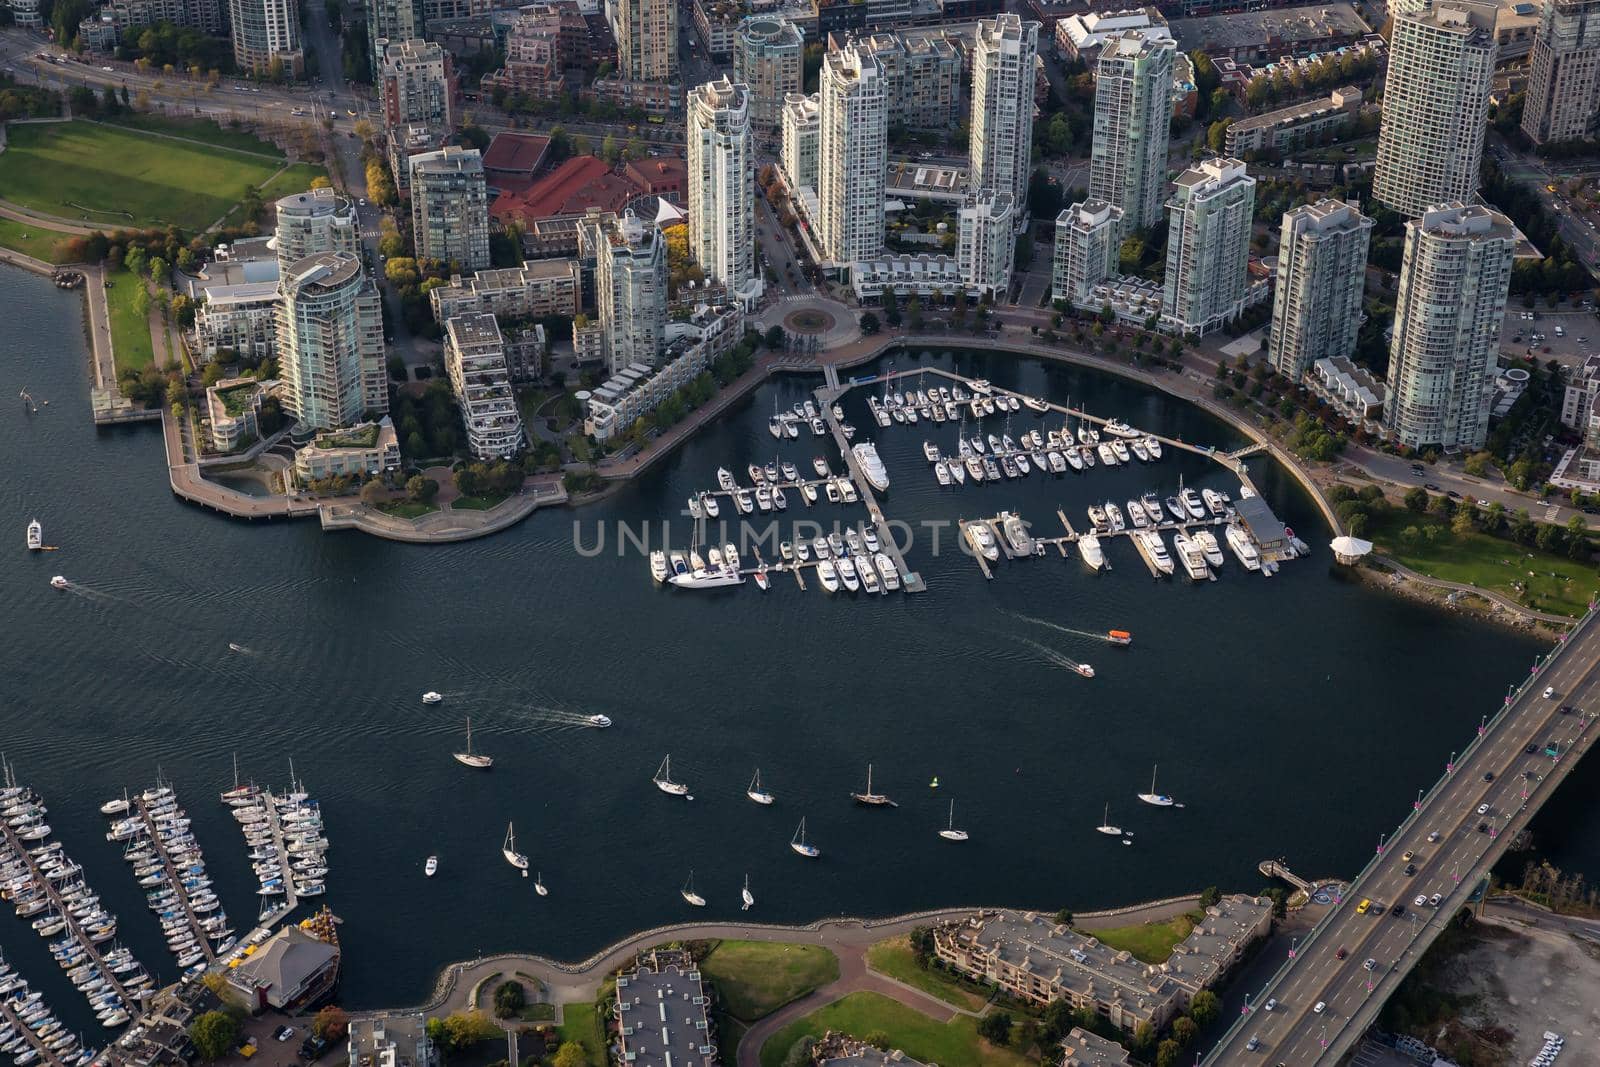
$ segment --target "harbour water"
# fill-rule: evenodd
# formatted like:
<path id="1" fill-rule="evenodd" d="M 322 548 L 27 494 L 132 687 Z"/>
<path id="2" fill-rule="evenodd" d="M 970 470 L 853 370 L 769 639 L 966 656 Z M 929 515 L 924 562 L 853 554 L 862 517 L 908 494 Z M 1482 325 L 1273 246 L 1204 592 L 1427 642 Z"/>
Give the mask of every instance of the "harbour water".
<path id="1" fill-rule="evenodd" d="M 1540 648 L 1535 642 L 1366 589 L 1333 570 L 1317 513 L 1294 481 L 1257 457 L 1251 471 L 1275 510 L 1317 549 L 1270 580 L 1227 562 L 1217 583 L 1154 582 L 1127 544 L 1108 548 L 1115 570 L 1091 576 L 1074 557 L 1001 562 L 989 583 L 944 527 L 938 555 L 921 523 L 1013 511 L 1052 534 L 1058 505 L 1079 525 L 1087 504 L 1185 484 L 1237 489 L 1209 459 L 1171 454 L 1158 464 L 990 486 L 938 487 L 920 453 L 924 436 L 953 451 L 954 427 L 874 427 L 858 389 L 845 406 L 862 439 L 876 439 L 893 480 L 883 507 L 917 534 L 906 555 L 929 587 L 918 595 L 831 597 L 778 575 L 772 588 L 690 593 L 654 586 L 641 552 L 617 553 L 619 525 L 688 544 L 687 496 L 775 452 L 803 468 L 831 447 L 809 436 L 780 446 L 766 432 L 773 409 L 805 398 L 815 379 L 772 382 L 638 483 L 589 508 L 546 511 L 490 540 L 438 547 L 403 546 L 299 523 L 241 524 L 180 503 L 169 492 L 155 427 L 95 431 L 89 419 L 79 296 L 24 273 L 0 273 L 0 395 L 53 401 L 31 417 L 13 400 L 0 401 L 0 514 L 14 546 L 0 557 L 0 631 L 6 635 L 0 749 L 50 806 L 52 826 L 122 923 L 120 939 L 164 978 L 173 965 L 96 808 L 107 798 L 165 775 L 187 806 L 223 902 L 241 928 L 255 915 L 255 884 L 233 821 L 217 801 L 237 752 L 241 772 L 276 786 L 294 769 L 323 804 L 331 847 L 328 904 L 344 918 L 345 1002 L 357 1008 L 422 1000 L 444 962 L 507 949 L 578 959 L 641 927 L 736 915 L 746 872 L 758 902 L 750 918 L 777 923 L 978 903 L 1089 910 L 1216 885 L 1256 889 L 1258 860 L 1280 855 L 1306 874 L 1352 873 Z M 966 352 L 928 360 L 1188 440 L 1238 445 L 1226 426 L 1161 394 L 1085 371 Z M 0 914 L 0 947 L 69 1022 L 84 1008 L 26 923 Z M 507 820 L 551 894 L 543 899 L 499 855 Z M 853 808 L 869 760 L 895 811 Z M 696 799 L 666 797 L 649 780 L 665 753 Z M 496 757 L 486 774 L 454 763 L 470 713 L 475 749 Z M 858 522 L 863 508 L 803 507 L 792 499 L 788 518 Z M 1183 811 L 1140 806 L 1153 763 Z M 1600 871 L 1600 842 L 1581 823 L 1572 868 Z M 808 864 L 786 846 L 801 816 L 823 857 Z M 1095 832 L 1105 802 L 1136 843 L 1126 848 Z M 37 515 L 55 552 L 25 554 L 22 528 Z M 778 803 L 760 808 L 743 795 L 756 766 Z M 709 908 L 687 909 L 677 892 L 691 867 Z M 950 797 L 970 842 L 939 840 Z M 1113 628 L 1134 633 L 1129 649 L 1084 636 Z M 1094 663 L 1092 681 L 1065 669 L 1061 658 Z M 616 721 L 604 731 L 579 724 L 593 712 Z M 1013 417 L 1013 436 L 1039 423 L 1025 411 Z M 421 874 L 428 854 L 440 856 L 438 877 Z"/>

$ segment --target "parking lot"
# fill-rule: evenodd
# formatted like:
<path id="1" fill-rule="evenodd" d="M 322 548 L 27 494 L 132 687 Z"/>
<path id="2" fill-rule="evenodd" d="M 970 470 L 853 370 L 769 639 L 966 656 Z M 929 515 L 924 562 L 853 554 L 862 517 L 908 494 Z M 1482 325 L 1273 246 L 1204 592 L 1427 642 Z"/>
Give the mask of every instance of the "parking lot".
<path id="1" fill-rule="evenodd" d="M 1566 366 L 1580 366 L 1586 356 L 1600 351 L 1600 320 L 1591 309 L 1566 305 L 1553 309 L 1543 306 L 1529 310 L 1513 297 L 1508 305 L 1502 329 L 1501 350 L 1509 356 L 1536 358 L 1541 364 L 1554 359 Z"/>

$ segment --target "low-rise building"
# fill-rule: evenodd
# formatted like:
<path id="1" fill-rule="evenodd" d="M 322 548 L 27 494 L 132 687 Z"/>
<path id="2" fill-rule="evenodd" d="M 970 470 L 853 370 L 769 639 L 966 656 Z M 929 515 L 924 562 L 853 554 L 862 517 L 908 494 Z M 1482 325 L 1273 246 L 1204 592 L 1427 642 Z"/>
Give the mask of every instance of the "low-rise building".
<path id="1" fill-rule="evenodd" d="M 898 297 L 949 297 L 969 289 L 960 264 L 953 256 L 923 253 L 913 254 L 886 254 L 870 259 L 853 261 L 850 265 L 850 280 L 858 301 L 881 298 L 885 290 L 893 290 Z"/>
<path id="2" fill-rule="evenodd" d="M 815 1067 L 925 1067 L 921 1062 L 910 1057 L 900 1050 L 881 1050 L 849 1035 L 829 1031 L 816 1041 L 811 1050 L 811 1060 Z"/>
<path id="3" fill-rule="evenodd" d="M 326 478 L 352 475 L 368 477 L 400 469 L 401 455 L 397 435 L 390 418 L 386 415 L 376 423 L 369 422 L 342 429 L 318 432 L 309 444 L 296 451 L 293 470 L 296 482 L 302 485 Z"/>
<path id="4" fill-rule="evenodd" d="M 1600 396 L 1600 355 L 1588 355 L 1581 366 L 1572 369 L 1565 385 L 1560 421 L 1563 426 L 1580 434 L 1586 433 L 1590 415 L 1595 405 L 1596 396 Z"/>
<path id="5" fill-rule="evenodd" d="M 1133 1062 L 1127 1050 L 1120 1044 L 1074 1026 L 1061 1044 L 1062 1054 L 1061 1067 L 1133 1067 Z"/>
<path id="6" fill-rule="evenodd" d="M 195 327 L 198 352 L 207 360 L 215 359 L 219 352 L 230 352 L 249 358 L 266 358 L 274 354 L 276 333 L 277 283 L 275 279 L 271 281 L 248 282 L 232 285 L 216 285 L 203 289 L 204 301 L 196 308 Z"/>
<path id="7" fill-rule="evenodd" d="M 731 60 L 736 41 L 739 24 L 745 14 L 744 4 L 738 0 L 693 0 L 692 15 L 694 26 L 709 57 L 722 63 Z"/>
<path id="8" fill-rule="evenodd" d="M 374 1016 L 351 1019 L 348 1030 L 347 1053 L 349 1067 L 439 1067 L 440 1057 L 437 1049 L 427 1036 L 423 1013 L 405 1014 L 384 1012 Z"/>
<path id="9" fill-rule="evenodd" d="M 1245 152 L 1268 150 L 1291 152 L 1322 141 L 1355 117 L 1361 107 L 1362 91 L 1352 86 L 1334 90 L 1327 98 L 1306 101 L 1259 115 L 1247 117 L 1229 126 L 1226 131 L 1226 155 L 1237 157 Z"/>
<path id="10" fill-rule="evenodd" d="M 1172 34 L 1184 52 L 1200 51 L 1241 61 L 1253 62 L 1332 51 L 1360 40 L 1372 31 L 1351 2 L 1338 2 L 1330 4 L 1275 8 L 1179 19 L 1170 24 Z"/>
<path id="11" fill-rule="evenodd" d="M 657 950 L 641 955 L 634 972 L 619 976 L 616 983 L 616 1011 L 620 1060 L 631 1067 L 715 1067 L 719 1059 L 707 1016 L 709 998 L 690 954 Z"/>
<path id="12" fill-rule="evenodd" d="M 574 361 L 580 364 L 600 363 L 605 361 L 605 343 L 603 324 L 596 320 L 585 320 L 583 316 L 574 319 L 572 330 L 572 341 L 574 349 Z"/>
<path id="13" fill-rule="evenodd" d="M 580 270 L 575 259 L 526 260 L 521 267 L 481 270 L 468 277 L 453 275 L 448 285 L 436 287 L 428 293 L 435 320 L 442 324 L 454 316 L 474 312 L 486 312 L 503 319 L 520 318 L 528 319 L 556 315 L 574 316 L 579 312 L 582 289 Z"/>
<path id="14" fill-rule="evenodd" d="M 601 443 L 629 430 L 637 420 L 654 411 L 656 407 L 709 368 L 715 359 L 735 346 L 742 337 L 744 316 L 738 305 L 698 308 L 687 321 L 669 323 L 666 333 L 667 341 L 663 358 L 656 366 L 638 361 L 627 366 L 590 394 L 586 402 L 585 431 Z"/>
<path id="15" fill-rule="evenodd" d="M 1186 1010 L 1195 994 L 1216 985 L 1240 960 L 1248 948 L 1270 932 L 1273 919 L 1273 903 L 1269 898 L 1235 894 L 1223 898 L 1205 909 L 1203 918 L 1198 921 L 1187 936 L 1175 946 L 1166 962 L 1160 965 L 1161 971 L 1174 980 L 1181 989 L 1181 1010 Z"/>
<path id="16" fill-rule="evenodd" d="M 251 378 L 233 378 L 219 381 L 206 389 L 206 408 L 212 442 L 217 451 L 225 453 L 236 451 L 259 437 L 259 412 L 265 388 L 263 383 Z"/>
<path id="17" fill-rule="evenodd" d="M 468 449 L 479 460 L 510 459 L 524 447 L 524 433 L 510 375 L 503 339 L 494 315 L 487 313 L 465 313 L 445 321 L 444 352 L 446 369 L 466 428 Z"/>
<path id="18" fill-rule="evenodd" d="M 269 1009 L 288 1012 L 302 1010 L 315 1004 L 331 992 L 337 980 L 340 961 L 339 944 L 321 938 L 295 924 L 283 927 L 261 944 L 257 951 L 223 972 L 228 986 L 241 997 L 248 1010 L 255 1012 Z M 393 428 L 389 425 L 388 438 L 394 440 Z M 353 434 L 358 427 L 336 433 Z M 398 445 L 394 457 L 398 466 Z M 374 424 L 364 424 L 376 431 Z M 390 424 L 386 416 L 382 425 Z M 320 433 L 319 438 L 333 435 Z"/>
<path id="19" fill-rule="evenodd" d="M 1382 412 L 1387 392 L 1386 387 L 1366 370 L 1345 357 L 1325 357 L 1314 362 L 1304 382 L 1313 394 L 1321 398 L 1351 422 L 1376 432 L 1381 429 Z"/>
<path id="20" fill-rule="evenodd" d="M 1105 13 L 1085 12 L 1059 18 L 1055 24 L 1055 38 L 1058 51 L 1069 60 L 1077 60 L 1093 68 L 1106 41 L 1112 36 L 1130 30 L 1140 30 L 1149 40 L 1166 39 L 1172 37 L 1164 19 L 1157 8 L 1134 8 Z"/>

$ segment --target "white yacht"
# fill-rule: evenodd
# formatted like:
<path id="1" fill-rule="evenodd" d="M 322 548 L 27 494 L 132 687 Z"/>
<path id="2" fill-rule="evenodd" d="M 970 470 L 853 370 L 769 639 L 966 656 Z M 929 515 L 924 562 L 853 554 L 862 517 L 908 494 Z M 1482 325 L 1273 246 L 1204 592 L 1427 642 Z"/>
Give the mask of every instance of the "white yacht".
<path id="1" fill-rule="evenodd" d="M 653 778 L 654 782 L 661 791 L 672 796 L 688 796 L 688 785 L 672 781 L 670 777 L 670 753 L 664 759 Z"/>
<path id="2" fill-rule="evenodd" d="M 790 845 L 791 849 L 802 857 L 814 859 L 820 855 L 820 850 L 806 840 L 806 819 L 802 818 L 792 839 Z"/>
<path id="3" fill-rule="evenodd" d="M 442 695 L 435 691 L 426 691 L 421 698 L 422 702 L 426 705 L 435 705 L 441 703 L 443 699 Z"/>
<path id="4" fill-rule="evenodd" d="M 1224 562 L 1224 557 L 1219 543 L 1214 533 L 1208 529 L 1197 529 L 1190 534 L 1191 539 L 1199 546 L 1207 561 L 1212 567 L 1221 567 Z"/>
<path id="5" fill-rule="evenodd" d="M 888 554 L 880 551 L 873 555 L 872 560 L 882 581 L 885 592 L 893 592 L 899 589 L 901 585 L 901 580 L 897 568 Z"/>
<path id="6" fill-rule="evenodd" d="M 940 458 L 940 452 L 937 446 L 930 441 L 924 440 L 922 447 L 925 457 L 930 464 L 934 464 L 938 462 Z"/>
<path id="7" fill-rule="evenodd" d="M 650 567 L 653 580 L 659 583 L 665 582 L 670 572 L 667 561 L 666 553 L 662 550 L 653 550 L 650 554 Z"/>
<path id="8" fill-rule="evenodd" d="M 1126 443 L 1122 440 L 1118 439 L 1111 442 L 1111 448 L 1119 463 L 1125 464 L 1129 463 L 1131 459 L 1129 450 Z"/>
<path id="9" fill-rule="evenodd" d="M 424 870 L 425 876 L 430 878 L 436 875 L 438 867 L 438 860 L 437 856 L 429 856 L 426 860 Z"/>
<path id="10" fill-rule="evenodd" d="M 1146 436 L 1143 441 L 1144 446 L 1152 460 L 1160 460 L 1162 453 L 1162 447 L 1159 441 L 1153 436 Z"/>
<path id="11" fill-rule="evenodd" d="M 775 801 L 774 794 L 762 788 L 758 767 L 747 790 L 747 797 L 756 803 L 765 806 L 771 806 Z"/>
<path id="12" fill-rule="evenodd" d="M 1143 436 L 1142 432 L 1115 418 L 1111 418 L 1102 426 L 1106 433 L 1119 438 L 1137 438 Z"/>
<path id="13" fill-rule="evenodd" d="M 710 518 L 717 518 L 720 513 L 720 506 L 716 498 L 712 495 L 708 493 L 702 493 L 700 498 L 703 511 L 706 516 Z"/>
<path id="14" fill-rule="evenodd" d="M 34 519 L 28 524 L 26 532 L 26 547 L 30 550 L 39 550 L 43 549 L 42 534 L 42 527 L 38 520 Z"/>
<path id="15" fill-rule="evenodd" d="M 975 483 L 982 483 L 985 479 L 985 468 L 976 454 L 966 456 L 965 465 L 967 473 L 971 476 Z"/>
<path id="16" fill-rule="evenodd" d="M 1120 533 L 1126 529 L 1127 525 L 1120 509 L 1115 503 L 1108 501 L 1105 505 L 1105 512 L 1110 529 L 1114 533 Z"/>
<path id="17" fill-rule="evenodd" d="M 1141 462 L 1149 462 L 1151 457 L 1142 440 L 1134 439 L 1129 442 L 1129 446 L 1135 458 Z"/>
<path id="18" fill-rule="evenodd" d="M 889 475 L 874 445 L 869 442 L 862 442 L 853 446 L 852 450 L 868 482 L 879 492 L 885 491 L 889 486 Z"/>
<path id="19" fill-rule="evenodd" d="M 840 580 L 848 591 L 854 592 L 860 589 L 861 583 L 853 561 L 848 557 L 840 557 L 837 562 L 837 569 Z"/>
<path id="20" fill-rule="evenodd" d="M 1189 578 L 1195 581 L 1204 581 L 1211 577 L 1204 552 L 1191 536 L 1180 531 L 1174 534 L 1174 545 L 1180 562 Z"/>
<path id="21" fill-rule="evenodd" d="M 1105 442 L 1101 442 L 1096 447 L 1096 452 L 1101 463 L 1106 466 L 1114 466 L 1118 462 L 1116 454 L 1109 443 Z"/>
<path id="22" fill-rule="evenodd" d="M 1170 576 L 1175 570 L 1175 563 L 1168 552 L 1165 542 L 1159 532 L 1151 530 L 1142 532 L 1142 536 L 1150 557 L 1155 567 L 1161 574 Z"/>
<path id="23" fill-rule="evenodd" d="M 1237 525 L 1228 525 L 1225 534 L 1228 545 L 1243 566 L 1250 571 L 1259 571 L 1261 567 L 1261 559 L 1257 548 L 1243 528 Z"/>
<path id="24" fill-rule="evenodd" d="M 1138 500 L 1130 499 L 1126 503 L 1126 514 L 1136 529 L 1146 528 L 1150 523 L 1146 510 Z"/>
<path id="25" fill-rule="evenodd" d="M 1010 512 L 1002 512 L 1000 516 L 1002 533 L 1014 555 L 1023 556 L 1033 555 L 1034 550 L 1034 542 L 1028 532 L 1026 523 L 1017 514 Z"/>
<path id="26" fill-rule="evenodd" d="M 818 476 L 822 478 L 827 478 L 831 476 L 831 471 L 825 457 L 818 456 L 813 458 L 813 468 Z"/>
<path id="27" fill-rule="evenodd" d="M 840 587 L 837 571 L 832 560 L 827 558 L 819 558 L 816 569 L 819 580 L 825 591 L 829 593 L 837 592 Z"/>
<path id="28" fill-rule="evenodd" d="M 1021 403 L 1031 410 L 1039 414 L 1046 414 L 1050 409 L 1049 404 L 1041 398 L 1029 395 L 1023 398 Z"/>
<path id="29" fill-rule="evenodd" d="M 1084 562 L 1094 570 L 1104 569 L 1106 562 L 1099 538 L 1092 533 L 1083 533 L 1078 539 L 1076 543 L 1080 555 Z"/>
<path id="30" fill-rule="evenodd" d="M 60 589 L 65 589 L 69 587 L 69 581 L 63 576 L 58 575 L 51 578 L 49 583 L 53 588 Z"/>
<path id="31" fill-rule="evenodd" d="M 952 477 L 950 467 L 944 460 L 936 460 L 933 466 L 936 480 L 940 486 L 948 486 L 952 484 Z"/>
<path id="32" fill-rule="evenodd" d="M 877 594 L 883 591 L 876 568 L 870 557 L 863 556 L 858 559 L 857 571 L 864 592 L 871 594 Z"/>
<path id="33" fill-rule="evenodd" d="M 1097 831 L 1110 836 L 1122 837 L 1124 832 L 1121 828 L 1109 823 L 1109 804 L 1107 804 L 1104 811 L 1102 824 L 1096 827 Z"/>
<path id="34" fill-rule="evenodd" d="M 725 568 L 718 570 L 708 570 L 703 568 L 673 575 L 668 579 L 668 583 L 681 588 L 698 589 L 723 587 L 741 584 L 746 580 L 737 570 Z"/>
<path id="35" fill-rule="evenodd" d="M 1189 517 L 1193 519 L 1202 519 L 1206 517 L 1207 512 L 1199 494 L 1192 488 L 1185 488 L 1180 490 L 1179 497 L 1182 504 Z"/>
<path id="36" fill-rule="evenodd" d="M 948 476 L 958 485 L 964 484 L 967 474 L 966 470 L 961 459 L 952 457 L 945 461 Z"/>
<path id="37" fill-rule="evenodd" d="M 1226 508 L 1226 504 L 1221 494 L 1213 489 L 1207 488 L 1202 491 L 1202 499 L 1208 511 L 1215 516 L 1219 516 L 1223 514 Z"/>
<path id="38" fill-rule="evenodd" d="M 732 473 L 725 468 L 718 467 L 717 476 L 719 486 L 723 491 L 732 492 L 737 488 L 737 484 Z"/>
<path id="39" fill-rule="evenodd" d="M 502 849 L 503 856 L 510 865 L 525 873 L 528 867 L 528 859 L 526 855 L 517 851 L 515 845 L 513 824 L 509 823 L 507 833 Z"/>
<path id="40" fill-rule="evenodd" d="M 590 726 L 597 728 L 608 728 L 612 725 L 612 721 L 609 716 L 602 714 L 593 714 L 586 717 L 586 723 Z"/>
<path id="41" fill-rule="evenodd" d="M 985 522 L 973 521 L 963 525 L 969 542 L 974 551 L 982 555 L 986 559 L 992 562 L 999 559 L 999 549 L 990 527 Z"/>
<path id="42" fill-rule="evenodd" d="M 969 840 L 969 834 L 963 830 L 956 829 L 953 824 L 953 798 L 950 803 L 947 827 L 939 831 L 939 836 L 947 841 L 962 842 Z"/>
<path id="43" fill-rule="evenodd" d="M 455 760 L 465 766 L 475 769 L 490 769 L 494 762 L 492 757 L 478 753 L 472 752 L 472 733 L 470 717 L 466 719 L 467 746 L 465 752 L 459 752 L 452 754 Z"/>
<path id="44" fill-rule="evenodd" d="M 733 493 L 735 505 L 739 512 L 747 515 L 754 512 L 755 507 L 752 495 L 748 489 L 738 488 Z"/>

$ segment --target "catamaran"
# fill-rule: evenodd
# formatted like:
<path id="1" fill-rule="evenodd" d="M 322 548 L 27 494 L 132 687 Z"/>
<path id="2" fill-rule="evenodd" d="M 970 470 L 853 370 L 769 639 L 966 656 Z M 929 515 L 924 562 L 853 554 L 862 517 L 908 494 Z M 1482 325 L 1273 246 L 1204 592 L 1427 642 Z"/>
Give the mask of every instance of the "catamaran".
<path id="1" fill-rule="evenodd" d="M 775 798 L 772 793 L 763 789 L 760 782 L 759 769 L 758 767 L 747 790 L 747 797 L 758 804 L 769 806 L 775 802 Z"/>
<path id="2" fill-rule="evenodd" d="M 817 847 L 807 842 L 806 837 L 806 820 L 803 816 L 790 843 L 791 849 L 801 857 L 814 859 L 819 857 L 820 851 Z"/>
<path id="3" fill-rule="evenodd" d="M 502 849 L 503 856 L 509 864 L 523 872 L 524 878 L 528 865 L 528 859 L 526 855 L 517 851 L 515 845 L 513 825 L 508 822 L 508 830 Z"/>
<path id="4" fill-rule="evenodd" d="M 466 719 L 467 742 L 466 751 L 453 754 L 455 760 L 463 765 L 476 769 L 490 769 L 494 762 L 492 757 L 486 755 L 472 753 L 472 731 L 470 717 Z"/>
<path id="5" fill-rule="evenodd" d="M 697 907 L 705 907 L 707 903 L 705 898 L 696 892 L 694 888 L 694 875 L 691 869 L 688 879 L 679 893 L 688 904 Z"/>
<path id="6" fill-rule="evenodd" d="M 953 828 L 953 798 L 950 803 L 947 827 L 939 831 L 939 836 L 944 839 L 957 842 L 967 841 L 969 836 L 966 831 Z"/>
<path id="7" fill-rule="evenodd" d="M 1138 799 L 1153 806 L 1164 807 L 1180 807 L 1183 805 L 1177 805 L 1171 796 L 1156 793 L 1156 777 L 1157 767 L 1153 766 L 1151 783 L 1149 792 L 1138 794 Z"/>
<path id="8" fill-rule="evenodd" d="M 870 762 L 867 769 L 867 781 L 865 791 L 861 792 L 853 792 L 849 795 L 858 804 L 875 807 L 897 807 L 898 805 L 886 795 L 874 792 L 872 784 L 873 767 Z"/>
<path id="9" fill-rule="evenodd" d="M 658 788 L 663 792 L 675 796 L 688 796 L 688 785 L 681 783 L 673 782 L 670 777 L 670 753 L 664 759 L 653 779 Z"/>

